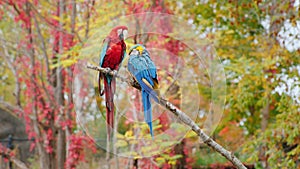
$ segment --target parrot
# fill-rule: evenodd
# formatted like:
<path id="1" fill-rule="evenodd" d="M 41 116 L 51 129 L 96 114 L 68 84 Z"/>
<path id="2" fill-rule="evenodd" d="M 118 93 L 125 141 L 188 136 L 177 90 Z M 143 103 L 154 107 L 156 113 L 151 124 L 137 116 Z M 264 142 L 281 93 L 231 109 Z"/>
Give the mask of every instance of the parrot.
<path id="1" fill-rule="evenodd" d="M 130 73 L 139 84 L 140 84 L 141 88 L 142 100 L 144 112 L 144 119 L 147 124 L 148 124 L 152 138 L 153 138 L 152 116 L 152 111 L 150 99 L 151 98 L 156 102 L 158 103 L 159 101 L 158 83 L 157 74 L 157 70 L 155 65 L 153 61 L 151 60 L 150 55 L 146 48 L 142 45 L 141 44 L 137 44 L 130 48 L 129 53 L 129 57 L 128 61 L 127 68 Z"/>
<path id="2" fill-rule="evenodd" d="M 99 66 L 103 68 L 109 68 L 114 71 L 117 71 L 123 59 L 126 54 L 126 44 L 124 41 L 126 38 L 128 32 L 128 28 L 125 26 L 117 26 L 113 28 L 109 34 L 103 41 L 102 49 L 100 53 L 100 57 Z M 113 99 L 115 91 L 116 85 L 115 79 L 110 75 L 104 75 L 103 73 L 99 73 L 98 82 L 98 89 L 101 97 L 104 93 L 105 94 L 106 111 L 107 133 L 109 138 L 110 138 L 113 126 L 114 126 L 114 103 Z M 103 79 L 104 83 L 104 92 L 101 89 L 101 79 Z"/>

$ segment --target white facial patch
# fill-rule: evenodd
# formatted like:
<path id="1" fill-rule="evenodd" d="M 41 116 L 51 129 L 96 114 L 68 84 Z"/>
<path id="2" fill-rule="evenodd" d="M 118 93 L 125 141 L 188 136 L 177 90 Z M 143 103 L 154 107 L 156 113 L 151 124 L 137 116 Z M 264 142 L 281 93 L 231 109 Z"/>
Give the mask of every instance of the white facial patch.
<path id="1" fill-rule="evenodd" d="M 125 40 L 128 36 L 128 31 L 127 30 L 123 30 L 123 36 Z"/>
<path id="2" fill-rule="evenodd" d="M 122 32 L 122 29 L 118 29 L 117 32 L 118 36 L 120 36 Z"/>
<path id="3" fill-rule="evenodd" d="M 135 49 L 133 49 L 130 54 L 131 55 L 139 55 L 139 51 Z"/>

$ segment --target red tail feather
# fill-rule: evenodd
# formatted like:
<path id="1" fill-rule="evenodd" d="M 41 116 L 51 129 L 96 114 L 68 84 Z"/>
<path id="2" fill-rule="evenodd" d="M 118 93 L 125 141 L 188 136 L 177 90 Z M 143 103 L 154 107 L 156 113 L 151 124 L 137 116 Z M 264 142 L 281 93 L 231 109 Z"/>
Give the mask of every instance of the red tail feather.
<path id="1" fill-rule="evenodd" d="M 115 81 L 116 80 L 112 79 L 111 84 L 108 84 L 107 80 L 108 79 L 104 78 L 104 89 L 106 104 L 106 115 L 107 129 L 108 137 L 110 138 L 112 131 L 112 130 L 114 126 L 114 105 L 113 98 L 115 90 Z"/>

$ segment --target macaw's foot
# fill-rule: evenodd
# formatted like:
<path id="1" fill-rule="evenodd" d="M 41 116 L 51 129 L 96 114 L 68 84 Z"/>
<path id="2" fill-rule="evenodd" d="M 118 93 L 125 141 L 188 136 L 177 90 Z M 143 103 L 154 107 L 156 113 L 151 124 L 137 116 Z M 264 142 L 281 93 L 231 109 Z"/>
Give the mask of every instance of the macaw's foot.
<path id="1" fill-rule="evenodd" d="M 115 75 L 119 72 L 117 70 L 113 70 L 113 74 Z"/>
<path id="2" fill-rule="evenodd" d="M 107 67 L 105 68 L 104 68 L 106 73 L 113 71 L 108 67 Z"/>

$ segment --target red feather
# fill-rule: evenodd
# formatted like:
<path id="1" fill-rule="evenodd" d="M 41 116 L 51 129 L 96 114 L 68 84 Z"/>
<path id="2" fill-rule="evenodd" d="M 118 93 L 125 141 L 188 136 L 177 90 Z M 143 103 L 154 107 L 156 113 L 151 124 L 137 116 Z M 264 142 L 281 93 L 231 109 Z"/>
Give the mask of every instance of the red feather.
<path id="1" fill-rule="evenodd" d="M 105 57 L 104 58 L 102 65 L 103 68 L 109 68 L 112 70 L 118 70 L 124 56 L 124 52 L 126 49 L 126 45 L 123 39 L 119 39 L 117 31 L 119 29 L 127 30 L 127 27 L 123 26 L 118 26 L 113 29 L 112 30 L 107 38 L 105 39 L 109 41 L 109 42 Z M 114 78 L 112 79 L 110 85 L 108 82 L 106 77 L 102 74 L 100 74 L 99 77 L 99 91 L 102 96 L 103 94 L 101 91 L 100 83 L 100 79 L 103 78 L 104 80 L 104 89 L 106 104 L 106 112 L 107 132 L 109 138 L 110 138 L 114 124 L 114 103 L 113 99 L 115 91 L 116 85 L 115 79 Z"/>
<path id="2" fill-rule="evenodd" d="M 113 99 L 115 91 L 115 79 L 112 79 L 111 84 L 108 84 L 107 80 L 105 78 L 104 81 L 104 91 L 105 95 L 106 109 L 106 115 L 107 127 L 107 131 L 109 138 L 110 138 L 114 124 L 114 103 Z"/>

